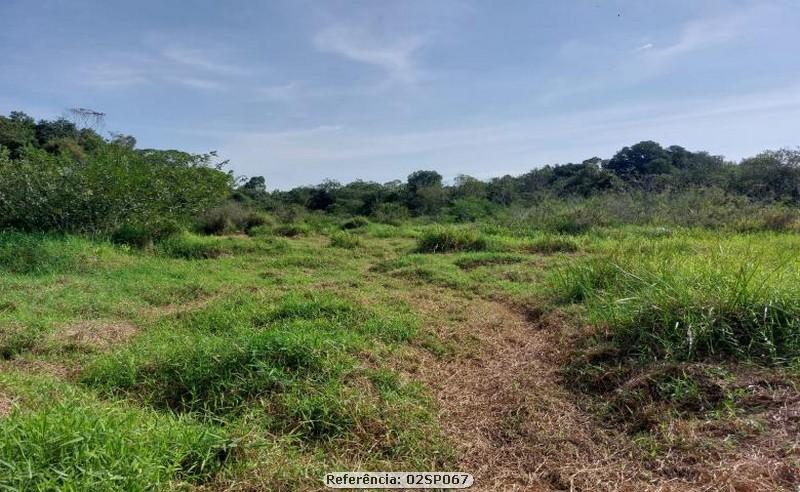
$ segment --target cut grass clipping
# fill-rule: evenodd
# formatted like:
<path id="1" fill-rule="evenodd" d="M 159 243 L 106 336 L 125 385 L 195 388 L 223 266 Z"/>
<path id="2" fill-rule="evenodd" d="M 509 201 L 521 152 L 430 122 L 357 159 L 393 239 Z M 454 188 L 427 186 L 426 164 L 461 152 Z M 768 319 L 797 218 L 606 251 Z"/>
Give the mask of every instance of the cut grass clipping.
<path id="1" fill-rule="evenodd" d="M 451 226 L 445 227 L 441 226 L 437 226 L 426 230 L 418 237 L 416 251 L 422 253 L 441 253 L 465 251 L 482 251 L 488 249 L 489 245 L 489 241 L 477 229 Z"/>
<path id="2" fill-rule="evenodd" d="M 126 406 L 121 403 L 100 402 L 89 393 L 69 385 L 29 376 L 1 374 L 0 386 L 18 396 L 21 405 L 0 421 L 0 490 L 112 491 L 125 490 L 155 490 L 172 481 L 200 482 L 212 476 L 225 462 L 233 444 L 219 428 L 193 423 L 187 419 Z"/>

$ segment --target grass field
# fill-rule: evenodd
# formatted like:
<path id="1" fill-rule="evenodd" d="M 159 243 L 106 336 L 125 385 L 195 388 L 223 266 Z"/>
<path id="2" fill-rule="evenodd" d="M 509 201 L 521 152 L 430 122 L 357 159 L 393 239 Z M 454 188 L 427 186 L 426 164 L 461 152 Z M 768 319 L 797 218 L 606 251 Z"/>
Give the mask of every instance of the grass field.
<path id="1" fill-rule="evenodd" d="M 247 236 L 176 235 L 143 250 L 80 237 L 1 233 L 0 245 L 0 490 L 318 490 L 325 472 L 351 470 L 459 470 L 475 474 L 477 490 L 794 490 L 800 484 L 798 366 L 800 343 L 800 236 L 792 233 L 743 233 L 660 227 L 593 228 L 570 235 L 484 225 L 467 226 L 356 224 L 345 227 L 325 221 L 256 228 Z"/>

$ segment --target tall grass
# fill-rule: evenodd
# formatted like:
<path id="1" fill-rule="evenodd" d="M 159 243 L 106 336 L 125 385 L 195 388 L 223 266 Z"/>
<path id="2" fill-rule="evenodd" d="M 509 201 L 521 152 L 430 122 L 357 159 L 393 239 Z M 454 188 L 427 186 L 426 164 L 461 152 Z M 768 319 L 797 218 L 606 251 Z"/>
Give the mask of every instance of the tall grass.
<path id="1" fill-rule="evenodd" d="M 471 228 L 450 226 L 437 226 L 424 230 L 417 240 L 417 252 L 424 253 L 441 253 L 463 251 L 481 251 L 486 250 L 489 246 L 489 242 L 485 236 L 475 229 Z"/>
<path id="2" fill-rule="evenodd" d="M 787 257 L 778 250 L 782 245 L 763 235 L 746 241 L 741 239 L 691 254 L 680 250 L 680 241 L 668 240 L 658 247 L 635 251 L 627 249 L 577 263 L 563 269 L 551 278 L 558 297 L 565 302 L 586 302 L 591 319 L 609 328 L 614 343 L 628 353 L 636 353 L 647 358 L 686 360 L 708 358 L 752 359 L 772 363 L 788 362 L 800 356 L 800 280 L 797 257 Z"/>
<path id="3" fill-rule="evenodd" d="M 89 253 L 100 248 L 86 240 L 72 236 L 62 236 L 42 234 L 31 234 L 11 232 L 0 232 L 0 269 L 10 273 L 21 274 L 37 274 L 69 272 L 88 267 L 87 263 L 92 259 Z"/>
<path id="4" fill-rule="evenodd" d="M 212 476 L 224 463 L 233 444 L 220 429 L 191 422 L 187 419 L 135 408 L 118 403 L 100 402 L 87 392 L 66 384 L 10 374 L 0 375 L 0 386 L 17 394 L 21 406 L 0 420 L 0 490 L 112 491 L 125 490 L 153 490 L 164 488 L 170 481 L 199 482 Z"/>

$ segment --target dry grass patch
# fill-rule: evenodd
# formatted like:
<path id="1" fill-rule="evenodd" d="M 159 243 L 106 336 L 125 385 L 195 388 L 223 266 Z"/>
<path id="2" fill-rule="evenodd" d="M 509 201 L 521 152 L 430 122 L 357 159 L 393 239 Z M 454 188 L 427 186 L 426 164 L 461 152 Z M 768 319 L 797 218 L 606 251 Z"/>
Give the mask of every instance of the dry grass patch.
<path id="1" fill-rule="evenodd" d="M 29 374 L 45 375 L 53 377 L 57 379 L 68 379 L 77 373 L 79 369 L 77 366 L 71 366 L 66 364 L 38 359 L 13 359 L 0 362 L 0 372 L 12 371 L 16 371 Z"/>
<path id="2" fill-rule="evenodd" d="M 624 437 L 614 432 L 607 433 L 595 424 L 592 418 L 573 403 L 569 393 L 560 385 L 559 374 L 563 343 L 558 341 L 564 334 L 556 327 L 535 326 L 514 310 L 498 303 L 476 300 L 461 305 L 461 316 L 440 316 L 454 304 L 446 296 L 428 296 L 414 305 L 439 324 L 451 320 L 450 328 L 462 337 L 477 337 L 477 351 L 443 359 L 422 352 L 414 374 L 429 385 L 438 398 L 441 420 L 450 439 L 457 445 L 461 456 L 458 468 L 476 476 L 474 490 L 655 490 L 648 482 L 647 472 L 631 458 L 631 446 Z M 434 331 L 444 334 L 449 330 L 438 326 Z"/>
<path id="3" fill-rule="evenodd" d="M 55 331 L 50 337 L 49 342 L 63 349 L 82 351 L 106 351 L 115 346 L 123 344 L 132 338 L 139 332 L 139 328 L 131 322 L 125 321 L 93 320 L 84 320 Z"/>
<path id="4" fill-rule="evenodd" d="M 14 404 L 14 399 L 0 391 L 0 418 L 8 416 L 11 412 L 13 408 Z"/>

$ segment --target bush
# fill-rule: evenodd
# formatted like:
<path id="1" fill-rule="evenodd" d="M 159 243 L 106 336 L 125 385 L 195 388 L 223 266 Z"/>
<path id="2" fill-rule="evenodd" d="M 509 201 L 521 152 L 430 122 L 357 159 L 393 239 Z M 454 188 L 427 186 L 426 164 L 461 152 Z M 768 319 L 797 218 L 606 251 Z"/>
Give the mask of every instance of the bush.
<path id="1" fill-rule="evenodd" d="M 361 228 L 369 225 L 369 220 L 362 216 L 356 216 L 342 223 L 341 228 L 344 230 L 349 230 Z"/>
<path id="2" fill-rule="evenodd" d="M 488 242 L 486 238 L 475 229 L 449 226 L 451 227 L 436 226 L 423 232 L 417 240 L 417 252 L 428 253 L 436 253 L 466 251 L 482 251 L 488 249 Z"/>
<path id="3" fill-rule="evenodd" d="M 451 205 L 451 214 L 457 222 L 472 222 L 490 216 L 493 210 L 493 205 L 489 200 L 473 198 L 464 198 L 453 201 Z"/>
<path id="4" fill-rule="evenodd" d="M 163 240 L 179 233 L 181 229 L 177 223 L 173 221 L 161 221 L 151 225 L 140 225 L 126 224 L 116 229 L 111 235 L 111 241 L 116 244 L 121 244 L 141 248 L 145 248 L 153 246 L 154 242 Z"/>
<path id="5" fill-rule="evenodd" d="M 292 223 L 288 224 L 282 224 L 274 228 L 273 231 L 276 235 L 287 237 L 292 237 L 301 236 L 309 234 L 311 229 L 307 224 L 301 223 Z"/>
<path id="6" fill-rule="evenodd" d="M 242 232 L 246 232 L 255 227 L 266 225 L 270 225 L 272 221 L 268 215 L 247 209 L 236 202 L 229 202 L 221 206 L 215 207 L 207 211 L 201 218 L 199 222 L 199 227 L 201 231 L 207 234 L 221 235 Z"/>
<path id="7" fill-rule="evenodd" d="M 361 246 L 361 242 L 359 237 L 345 231 L 337 231 L 330 236 L 330 246 L 335 247 L 347 249 L 354 249 Z"/>
<path id="8" fill-rule="evenodd" d="M 121 224 L 147 224 L 166 219 L 184 223 L 225 198 L 231 191 L 231 175 L 211 167 L 210 156 L 188 156 L 185 162 L 172 162 L 165 155 L 139 152 L 117 145 L 107 145 L 79 160 L 65 154 L 51 155 L 42 150 L 28 149 L 20 159 L 10 160 L 0 158 L 0 227 L 37 231 L 110 233 Z"/>
<path id="9" fill-rule="evenodd" d="M 381 203 L 375 210 L 372 215 L 376 221 L 387 224 L 398 225 L 409 218 L 410 214 L 409 208 L 401 204 L 393 202 L 387 202 L 385 203 Z"/>

